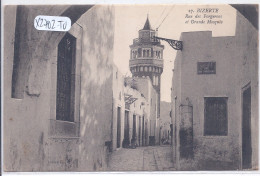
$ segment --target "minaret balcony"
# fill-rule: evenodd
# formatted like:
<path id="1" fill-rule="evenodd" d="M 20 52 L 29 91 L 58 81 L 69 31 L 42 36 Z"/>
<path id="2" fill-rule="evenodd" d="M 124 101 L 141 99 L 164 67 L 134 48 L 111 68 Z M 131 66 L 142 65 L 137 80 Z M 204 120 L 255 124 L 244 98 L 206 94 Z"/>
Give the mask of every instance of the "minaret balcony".
<path id="1" fill-rule="evenodd" d="M 133 38 L 133 43 L 134 45 L 145 44 L 147 43 L 155 45 L 160 44 L 160 40 L 151 38 L 148 39 L 144 38 L 135 38 L 134 40 Z"/>
<path id="2" fill-rule="evenodd" d="M 140 58 L 136 59 L 130 59 L 129 64 L 130 67 L 145 65 L 150 66 L 155 66 L 163 68 L 164 63 L 162 59 L 158 59 L 144 58 Z"/>

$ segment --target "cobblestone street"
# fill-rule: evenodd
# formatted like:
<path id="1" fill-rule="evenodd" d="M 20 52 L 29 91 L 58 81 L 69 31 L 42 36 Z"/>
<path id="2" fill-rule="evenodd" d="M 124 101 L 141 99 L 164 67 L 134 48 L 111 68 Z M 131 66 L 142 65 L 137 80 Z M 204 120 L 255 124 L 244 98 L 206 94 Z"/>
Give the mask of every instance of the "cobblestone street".
<path id="1" fill-rule="evenodd" d="M 110 156 L 109 165 L 108 171 L 161 171 L 166 170 L 170 171 L 174 170 L 172 161 L 171 160 L 171 147 L 169 146 L 149 146 L 147 147 L 139 147 L 135 149 L 127 149 L 123 148 L 113 152 Z"/>

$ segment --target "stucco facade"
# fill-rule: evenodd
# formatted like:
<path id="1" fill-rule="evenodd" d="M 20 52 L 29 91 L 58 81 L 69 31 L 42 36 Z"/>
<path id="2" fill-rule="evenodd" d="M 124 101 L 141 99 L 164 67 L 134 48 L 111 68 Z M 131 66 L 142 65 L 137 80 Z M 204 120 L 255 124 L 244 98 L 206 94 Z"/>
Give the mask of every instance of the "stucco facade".
<path id="1" fill-rule="evenodd" d="M 251 169 L 258 169 L 258 76 L 258 30 L 237 11 L 236 31 L 235 36 L 219 37 L 212 37 L 212 31 L 192 32 L 188 32 L 182 33 L 180 40 L 183 41 L 183 50 L 178 52 L 175 60 L 172 84 L 172 103 L 173 143 L 173 159 L 175 161 L 175 167 L 179 170 L 231 170 L 242 169 L 242 145 L 244 145 L 242 141 L 242 129 L 243 123 L 242 119 L 243 103 L 242 96 L 245 87 L 251 87 L 251 121 L 249 126 L 251 126 Z M 223 135 L 207 135 L 205 131 L 206 122 L 205 107 L 207 97 L 218 97 L 225 98 L 227 102 L 227 134 Z M 215 62 L 215 73 L 207 74 L 199 74 L 198 70 L 199 66 L 199 62 Z M 191 153 L 189 156 L 180 156 L 185 150 Z"/>

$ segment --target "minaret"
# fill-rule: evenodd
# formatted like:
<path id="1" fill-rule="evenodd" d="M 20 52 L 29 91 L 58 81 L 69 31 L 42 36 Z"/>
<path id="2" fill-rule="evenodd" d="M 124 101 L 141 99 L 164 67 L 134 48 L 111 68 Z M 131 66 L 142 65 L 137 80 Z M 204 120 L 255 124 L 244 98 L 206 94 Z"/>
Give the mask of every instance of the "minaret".
<path id="1" fill-rule="evenodd" d="M 139 37 L 133 40 L 133 44 L 129 46 L 131 50 L 130 53 L 130 59 L 129 63 L 131 74 L 132 72 L 133 77 L 148 77 L 151 79 L 153 86 L 157 92 L 158 94 L 158 117 L 160 113 L 160 111 L 159 113 L 160 107 L 160 95 L 161 79 L 161 75 L 163 71 L 163 52 L 164 46 L 162 45 L 161 44 L 159 40 L 155 39 L 154 40 L 154 36 L 157 36 L 157 31 L 153 30 L 151 27 L 148 16 L 147 15 L 147 19 L 143 28 L 143 29 L 139 30 Z"/>

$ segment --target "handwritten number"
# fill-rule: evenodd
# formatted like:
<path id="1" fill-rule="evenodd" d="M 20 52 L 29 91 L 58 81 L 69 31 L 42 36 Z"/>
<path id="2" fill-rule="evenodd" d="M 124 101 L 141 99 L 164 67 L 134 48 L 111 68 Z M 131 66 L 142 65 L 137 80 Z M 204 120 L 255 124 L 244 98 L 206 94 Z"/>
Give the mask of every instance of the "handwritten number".
<path id="1" fill-rule="evenodd" d="M 46 16 L 46 19 L 45 16 L 39 16 L 34 19 L 34 24 L 35 28 L 39 30 L 62 31 L 67 31 L 68 29 L 68 24 L 69 26 L 71 22 L 69 18 L 69 22 L 68 23 L 67 18 L 57 17 Z M 60 20 L 60 19 L 64 19 L 65 20 Z M 69 28 L 71 27 L 70 25 Z"/>
<path id="2" fill-rule="evenodd" d="M 55 29 L 54 23 L 55 25 L 55 20 L 52 20 L 53 23 L 52 28 L 53 29 Z"/>
<path id="3" fill-rule="evenodd" d="M 42 22 L 43 24 L 43 19 L 40 19 L 41 21 L 40 27 L 44 26 L 43 25 Z"/>

